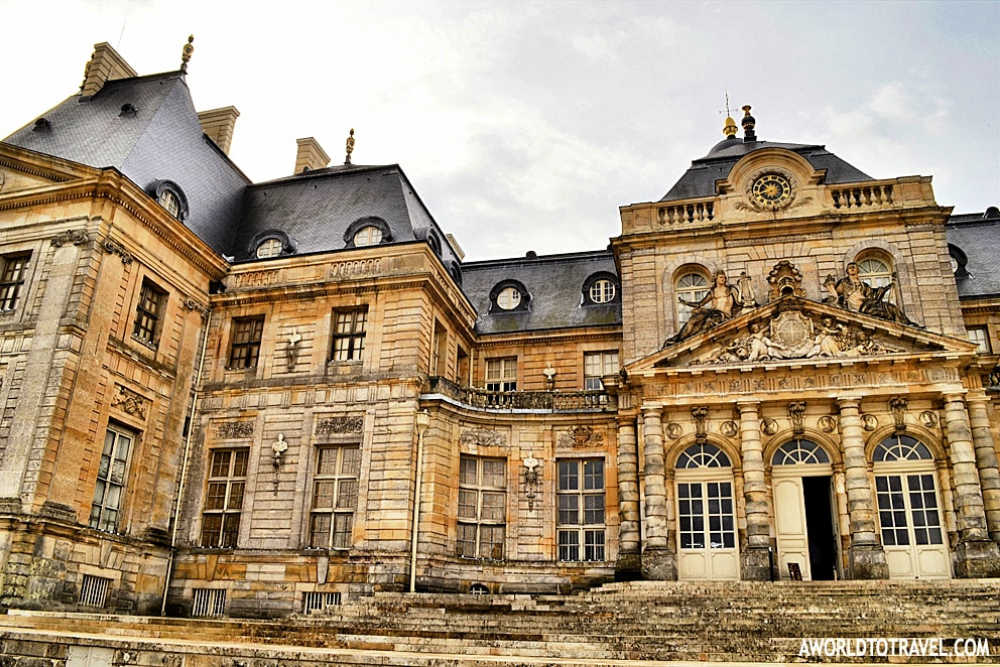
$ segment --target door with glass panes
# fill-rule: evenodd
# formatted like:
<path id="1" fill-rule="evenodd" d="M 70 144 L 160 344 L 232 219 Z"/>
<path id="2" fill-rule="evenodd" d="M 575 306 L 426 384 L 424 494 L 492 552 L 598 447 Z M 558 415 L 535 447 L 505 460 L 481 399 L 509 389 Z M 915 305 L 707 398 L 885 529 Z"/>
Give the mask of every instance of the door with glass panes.
<path id="1" fill-rule="evenodd" d="M 739 557 L 736 533 L 733 473 L 730 460 L 718 447 L 708 443 L 694 445 L 685 450 L 678 459 L 675 471 L 678 553 L 678 578 L 700 580 L 736 580 L 740 577 Z"/>
<path id="2" fill-rule="evenodd" d="M 873 465 L 881 536 L 891 578 L 950 578 L 951 564 L 942 524 L 941 506 L 936 486 L 936 472 L 931 452 L 923 443 L 908 435 L 894 434 L 879 444 L 873 452 Z"/>

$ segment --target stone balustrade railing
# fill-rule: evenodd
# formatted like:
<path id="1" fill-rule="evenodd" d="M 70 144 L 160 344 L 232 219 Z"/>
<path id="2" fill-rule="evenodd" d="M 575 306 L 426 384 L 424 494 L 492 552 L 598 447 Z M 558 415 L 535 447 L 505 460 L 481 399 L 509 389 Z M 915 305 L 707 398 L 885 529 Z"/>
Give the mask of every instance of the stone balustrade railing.
<path id="1" fill-rule="evenodd" d="M 657 208 L 657 220 L 660 225 L 670 225 L 695 223 L 711 221 L 715 216 L 715 198 L 701 198 L 668 203 Z"/>
<path id="2" fill-rule="evenodd" d="M 428 379 L 428 387 L 426 393 L 444 395 L 472 408 L 502 411 L 522 409 L 556 412 L 613 412 L 617 410 L 616 398 L 601 390 L 583 391 L 522 391 L 496 392 L 478 388 L 461 386 L 443 377 L 433 376 Z"/>
<path id="3" fill-rule="evenodd" d="M 833 208 L 841 210 L 869 210 L 889 208 L 895 205 L 893 198 L 894 186 L 893 182 L 866 182 L 839 186 L 831 186 L 829 190 Z"/>

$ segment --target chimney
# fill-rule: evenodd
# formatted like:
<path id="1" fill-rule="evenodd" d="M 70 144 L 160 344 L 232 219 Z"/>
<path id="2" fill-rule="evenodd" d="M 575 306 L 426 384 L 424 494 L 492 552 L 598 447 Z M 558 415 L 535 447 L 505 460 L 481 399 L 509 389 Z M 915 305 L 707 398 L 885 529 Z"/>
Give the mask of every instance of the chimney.
<path id="1" fill-rule="evenodd" d="M 312 137 L 303 138 L 297 139 L 297 152 L 294 170 L 294 174 L 300 174 L 306 171 L 324 168 L 329 164 L 330 158 L 320 145 L 316 139 Z"/>
<path id="2" fill-rule="evenodd" d="M 233 135 L 235 123 L 240 114 L 237 108 L 233 106 L 225 107 L 198 112 L 198 118 L 201 124 L 203 131 L 228 156 Z"/>
<path id="3" fill-rule="evenodd" d="M 137 72 L 106 42 L 94 44 L 94 51 L 85 68 L 85 77 L 81 87 L 81 97 L 88 98 L 97 93 L 107 81 L 138 76 Z"/>

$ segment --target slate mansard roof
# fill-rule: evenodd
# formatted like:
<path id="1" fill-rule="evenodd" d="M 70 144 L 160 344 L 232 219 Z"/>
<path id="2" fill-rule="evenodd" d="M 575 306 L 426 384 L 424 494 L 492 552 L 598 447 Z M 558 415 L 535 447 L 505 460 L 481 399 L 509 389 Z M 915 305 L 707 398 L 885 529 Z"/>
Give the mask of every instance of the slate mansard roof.
<path id="1" fill-rule="evenodd" d="M 949 244 L 957 248 L 961 257 L 966 260 L 964 267 L 960 266 L 959 272 L 956 278 L 960 298 L 970 298 L 992 296 L 1000 296 L 1000 212 L 994 206 L 983 213 L 952 215 L 947 225 L 947 239 Z"/>
<path id="2" fill-rule="evenodd" d="M 159 180 L 171 180 L 180 187 L 189 204 L 189 214 L 184 223 L 216 251 L 227 254 L 232 232 L 241 216 L 243 192 L 250 181 L 203 132 L 183 74 L 178 71 L 160 74 L 109 81 L 89 100 L 74 94 L 43 115 L 49 123 L 49 130 L 34 131 L 34 121 L 3 140 L 7 143 L 98 168 L 114 167 L 144 190 Z M 135 115 L 122 115 L 124 104 L 134 105 Z"/>
<path id="3" fill-rule="evenodd" d="M 715 185 L 717 180 L 726 178 L 735 164 L 748 153 L 768 148 L 780 148 L 792 151 L 802 156 L 817 170 L 827 169 L 825 183 L 836 184 L 871 180 L 871 177 L 825 149 L 823 145 L 815 145 L 771 142 L 767 141 L 744 141 L 734 137 L 725 139 L 714 146 L 706 156 L 692 161 L 691 166 L 659 201 L 665 201 L 701 197 L 709 197 L 716 194 Z"/>
<path id="4" fill-rule="evenodd" d="M 477 330 L 484 334 L 592 326 L 613 326 L 621 324 L 621 290 L 613 257 L 609 250 L 472 262 L 463 264 L 463 289 L 478 313 Z M 525 287 L 530 298 L 527 308 L 523 310 L 491 312 L 491 290 L 505 280 L 516 280 Z M 615 277 L 617 297 L 613 302 L 601 305 L 585 305 L 583 291 L 586 280 L 597 272 L 611 274 Z"/>

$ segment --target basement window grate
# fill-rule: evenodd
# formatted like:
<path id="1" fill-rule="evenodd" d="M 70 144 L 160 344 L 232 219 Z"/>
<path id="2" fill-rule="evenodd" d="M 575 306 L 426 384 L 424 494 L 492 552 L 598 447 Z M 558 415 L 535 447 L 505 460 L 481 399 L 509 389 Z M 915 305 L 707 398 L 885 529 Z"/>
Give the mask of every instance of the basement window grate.
<path id="1" fill-rule="evenodd" d="M 341 603 L 341 592 L 304 592 L 303 613 L 308 614 L 317 611 L 321 611 L 329 607 L 335 606 Z"/>
<path id="2" fill-rule="evenodd" d="M 103 608 L 106 604 L 108 591 L 112 580 L 109 578 L 90 575 L 84 575 L 80 593 L 79 603 L 84 606 Z"/>
<path id="3" fill-rule="evenodd" d="M 226 600 L 226 589 L 193 589 L 193 598 L 192 617 L 219 617 L 224 616 Z"/>

